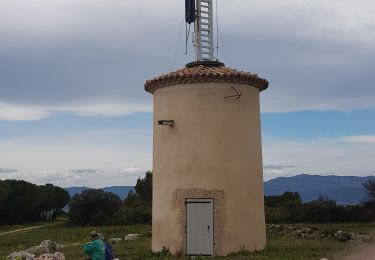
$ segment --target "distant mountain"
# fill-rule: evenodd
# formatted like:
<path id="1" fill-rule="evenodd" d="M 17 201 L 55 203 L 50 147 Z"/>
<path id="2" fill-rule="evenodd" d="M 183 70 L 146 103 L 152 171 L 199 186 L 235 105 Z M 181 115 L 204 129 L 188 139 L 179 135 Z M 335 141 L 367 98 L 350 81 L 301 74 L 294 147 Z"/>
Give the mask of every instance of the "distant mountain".
<path id="1" fill-rule="evenodd" d="M 112 186 L 110 187 L 106 187 L 102 189 L 107 192 L 111 192 L 116 194 L 122 199 L 126 198 L 129 192 L 135 189 L 134 188 L 133 186 Z M 70 196 L 74 196 L 75 194 L 80 193 L 85 190 L 89 188 L 85 187 L 71 187 L 69 188 L 65 188 L 65 190 L 69 192 Z"/>
<path id="2" fill-rule="evenodd" d="M 303 174 L 292 177 L 282 177 L 270 180 L 264 183 L 265 195 L 279 195 L 287 191 L 299 192 L 303 201 L 309 201 L 317 199 L 321 195 L 334 200 L 340 204 L 358 204 L 366 198 L 366 194 L 365 190 L 362 186 L 363 183 L 374 177 L 365 177 L 343 176 L 329 176 L 309 175 Z"/>
<path id="3" fill-rule="evenodd" d="M 309 201 L 317 199 L 321 195 L 334 200 L 340 204 L 358 204 L 366 198 L 366 194 L 362 184 L 370 179 L 375 177 L 333 176 L 329 176 L 309 175 L 303 174 L 292 177 L 282 177 L 270 180 L 264 183 L 265 193 L 266 196 L 275 195 L 280 195 L 287 191 L 299 192 L 303 201 Z M 122 199 L 126 198 L 129 192 L 135 188 L 131 186 L 114 186 L 104 188 L 105 191 L 115 193 Z M 72 196 L 77 193 L 81 192 L 88 188 L 82 187 L 73 187 L 64 189 Z"/>
<path id="4" fill-rule="evenodd" d="M 127 197 L 129 192 L 132 191 L 134 191 L 134 187 L 130 186 L 110 186 L 112 187 L 108 187 L 104 188 L 104 191 L 109 192 L 115 193 L 116 194 L 122 199 L 126 198 Z"/>
<path id="5" fill-rule="evenodd" d="M 88 188 L 84 187 L 71 187 L 69 188 L 64 188 L 65 190 L 69 192 L 69 194 L 71 197 L 78 193 L 80 193 L 84 190 Z"/>

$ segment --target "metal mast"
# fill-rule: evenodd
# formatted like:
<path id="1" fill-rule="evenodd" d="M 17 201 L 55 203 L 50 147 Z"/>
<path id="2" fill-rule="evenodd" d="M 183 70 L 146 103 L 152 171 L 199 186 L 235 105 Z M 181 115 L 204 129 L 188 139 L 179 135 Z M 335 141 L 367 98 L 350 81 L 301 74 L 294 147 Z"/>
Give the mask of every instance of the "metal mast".
<path id="1" fill-rule="evenodd" d="M 214 61 L 214 42 L 213 33 L 214 29 L 213 24 L 213 0 L 196 0 L 196 9 L 195 32 L 195 38 L 196 60 L 199 61 Z"/>

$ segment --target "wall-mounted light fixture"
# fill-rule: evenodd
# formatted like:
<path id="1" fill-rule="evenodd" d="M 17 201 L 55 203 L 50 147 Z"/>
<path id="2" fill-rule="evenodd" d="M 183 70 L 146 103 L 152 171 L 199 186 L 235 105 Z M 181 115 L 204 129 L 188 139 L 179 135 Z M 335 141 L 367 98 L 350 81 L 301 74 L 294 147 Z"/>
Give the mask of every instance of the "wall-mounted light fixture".
<path id="1" fill-rule="evenodd" d="M 156 122 L 160 125 L 173 126 L 175 125 L 175 124 L 174 120 L 160 120 Z"/>

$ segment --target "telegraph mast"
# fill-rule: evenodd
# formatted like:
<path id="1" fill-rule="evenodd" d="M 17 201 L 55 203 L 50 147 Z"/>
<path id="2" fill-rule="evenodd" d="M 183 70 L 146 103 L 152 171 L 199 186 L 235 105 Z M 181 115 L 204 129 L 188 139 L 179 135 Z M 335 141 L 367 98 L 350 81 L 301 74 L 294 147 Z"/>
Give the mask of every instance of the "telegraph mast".
<path id="1" fill-rule="evenodd" d="M 213 13 L 213 0 L 185 0 L 186 12 L 186 23 L 190 24 L 194 23 L 195 32 L 194 33 L 194 43 L 195 47 L 196 61 L 214 61 L 214 40 L 213 33 L 214 29 L 213 20 L 214 20 Z"/>

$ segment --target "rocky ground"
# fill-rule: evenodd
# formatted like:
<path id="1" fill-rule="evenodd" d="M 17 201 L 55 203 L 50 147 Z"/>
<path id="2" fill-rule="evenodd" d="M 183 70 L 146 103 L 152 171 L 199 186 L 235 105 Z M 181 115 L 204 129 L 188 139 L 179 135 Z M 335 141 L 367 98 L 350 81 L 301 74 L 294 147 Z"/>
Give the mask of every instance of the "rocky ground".
<path id="1" fill-rule="evenodd" d="M 67 245 L 59 244 L 56 242 L 48 240 L 43 240 L 40 245 L 34 246 L 27 249 L 23 251 L 14 252 L 9 255 L 6 260 L 65 260 L 64 253 L 60 252 L 62 248 L 76 246 L 83 246 L 83 243 L 76 243 Z M 129 234 L 124 237 L 124 241 L 130 241 L 138 239 L 142 235 L 138 234 Z M 107 241 L 113 244 L 122 241 L 122 238 L 112 238 Z"/>
<path id="2" fill-rule="evenodd" d="M 350 224 L 334 225 L 302 224 L 284 225 L 268 225 L 268 246 L 265 251 L 258 254 L 247 254 L 252 258 L 271 260 L 290 259 L 320 259 L 324 256 L 328 259 L 342 259 L 346 260 L 355 259 L 373 259 L 365 257 L 375 255 L 375 246 L 371 245 L 374 232 L 375 224 Z M 22 233 L 10 236 L 14 245 L 24 245 L 11 247 L 3 252 L 1 259 L 14 260 L 42 260 L 85 259 L 82 247 L 87 238 L 87 234 L 95 227 L 75 228 L 66 228 L 63 224 L 43 229 L 35 229 L 26 234 Z M 108 241 L 113 245 L 116 254 L 121 259 L 165 259 L 165 255 L 155 255 L 149 251 L 151 235 L 150 226 L 146 227 L 109 227 L 100 229 L 109 237 Z M 228 259 L 246 259 L 242 254 Z M 24 243 L 24 238 L 31 238 L 32 243 Z M 349 250 L 336 257 L 337 251 Z M 24 251 L 8 254 L 19 248 Z M 41 239 L 50 239 L 40 243 Z M 360 247 L 360 251 L 351 251 Z M 3 243 L 3 246 L 10 243 Z"/>
<path id="3" fill-rule="evenodd" d="M 323 229 L 316 227 L 300 227 L 289 225 L 276 225 L 272 224 L 267 226 L 267 229 L 270 234 L 284 235 L 288 235 L 293 236 L 298 238 L 311 239 L 321 239 L 328 238 L 335 239 L 342 242 L 356 243 L 360 244 L 361 243 L 366 243 L 372 240 L 374 238 L 370 235 L 355 233 L 351 233 L 345 232 L 341 230 L 333 230 Z"/>
<path id="4" fill-rule="evenodd" d="M 40 245 L 34 246 L 27 249 L 23 251 L 11 253 L 7 258 L 7 260 L 65 260 L 65 255 L 60 252 L 57 251 L 63 247 L 57 243 L 53 241 L 47 240 L 43 240 Z"/>

